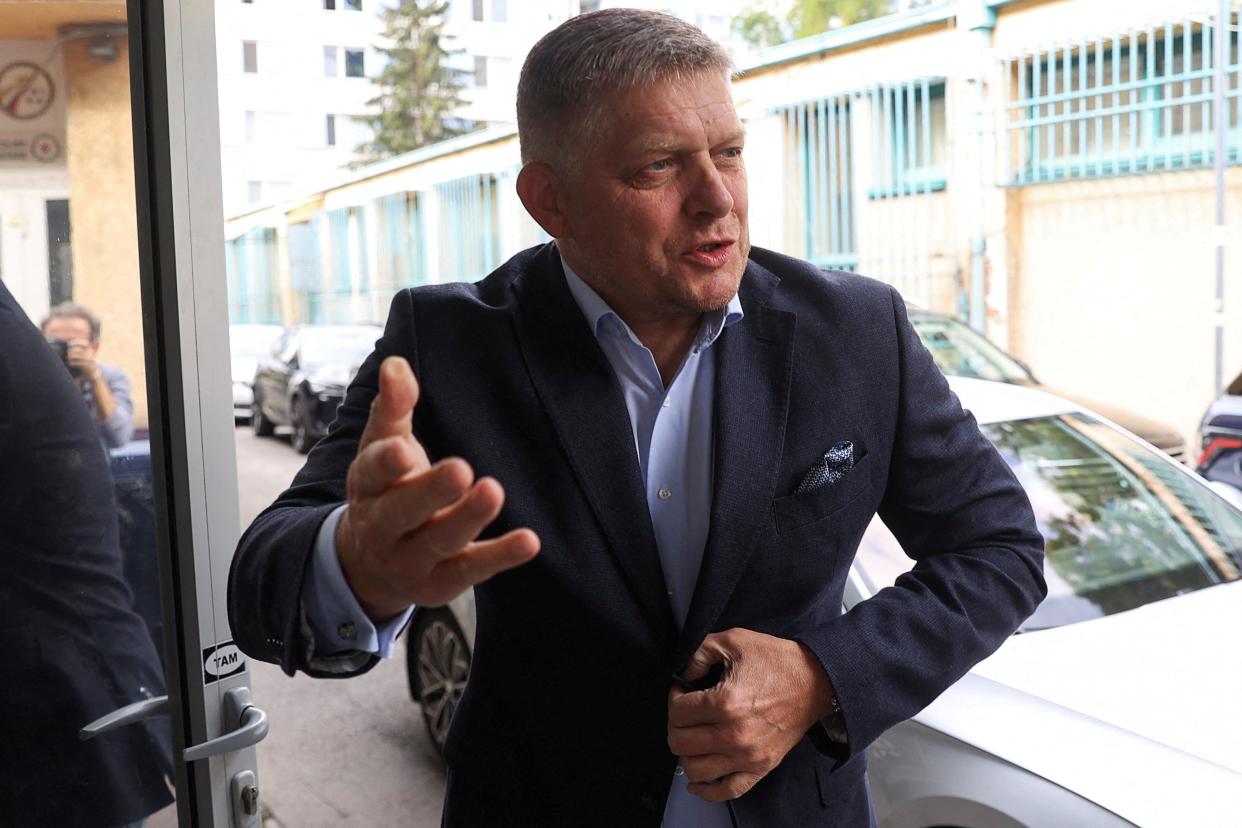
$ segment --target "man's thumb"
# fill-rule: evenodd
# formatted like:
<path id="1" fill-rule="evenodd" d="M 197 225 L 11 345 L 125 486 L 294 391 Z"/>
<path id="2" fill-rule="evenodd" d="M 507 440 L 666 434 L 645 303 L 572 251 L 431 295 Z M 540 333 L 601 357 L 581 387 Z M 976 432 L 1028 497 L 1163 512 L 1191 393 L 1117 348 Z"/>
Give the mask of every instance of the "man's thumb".
<path id="1" fill-rule="evenodd" d="M 411 434 L 411 414 L 419 396 L 419 387 L 409 363 L 403 357 L 389 356 L 382 362 L 379 373 L 379 391 L 373 403 L 363 440 L 364 444 L 387 437 Z"/>
<path id="2" fill-rule="evenodd" d="M 691 657 L 682 675 L 687 681 L 694 682 L 707 676 L 715 665 L 725 663 L 727 656 L 718 633 L 712 633 L 707 636 Z"/>

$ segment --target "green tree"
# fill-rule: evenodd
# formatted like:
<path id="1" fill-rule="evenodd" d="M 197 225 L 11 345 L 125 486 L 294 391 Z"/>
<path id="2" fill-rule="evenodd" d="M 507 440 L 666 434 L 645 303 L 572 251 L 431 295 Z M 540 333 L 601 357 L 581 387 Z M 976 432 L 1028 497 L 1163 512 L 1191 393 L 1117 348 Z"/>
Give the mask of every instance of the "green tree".
<path id="1" fill-rule="evenodd" d="M 460 73 L 444 65 L 450 53 L 445 47 L 442 32 L 448 0 L 400 0 L 397 4 L 382 11 L 383 36 L 390 46 L 376 49 L 386 60 L 375 81 L 381 92 L 366 104 L 376 112 L 354 118 L 372 129 L 373 139 L 357 148 L 360 158 L 356 165 L 368 163 L 417 149 L 467 131 L 451 113 L 462 105 Z"/>
<path id="2" fill-rule="evenodd" d="M 792 0 L 783 21 L 767 6 L 750 6 L 732 21 L 732 30 L 753 47 L 764 47 L 825 32 L 834 25 L 845 26 L 889 14 L 894 6 L 892 0 Z"/>
<path id="3" fill-rule="evenodd" d="M 750 45 L 760 48 L 780 44 L 788 39 L 781 22 L 771 11 L 765 8 L 752 6 L 745 9 L 731 23 L 732 31 Z"/>
<path id="4" fill-rule="evenodd" d="M 797 0 L 791 8 L 788 19 L 793 38 L 807 37 L 827 31 L 835 19 L 840 21 L 839 25 L 844 26 L 886 15 L 892 11 L 892 0 Z"/>

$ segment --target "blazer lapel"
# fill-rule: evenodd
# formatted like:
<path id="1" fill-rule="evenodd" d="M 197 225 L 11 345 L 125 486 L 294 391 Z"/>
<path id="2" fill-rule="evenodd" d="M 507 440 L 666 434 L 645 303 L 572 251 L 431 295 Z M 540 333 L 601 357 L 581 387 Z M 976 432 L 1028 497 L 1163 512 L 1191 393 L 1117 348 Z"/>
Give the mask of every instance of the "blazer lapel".
<path id="1" fill-rule="evenodd" d="M 725 330 L 717 341 L 714 432 L 714 491 L 709 532 L 698 581 L 675 653 L 675 667 L 681 669 L 715 623 L 732 594 L 754 549 L 754 535 L 768 516 L 783 445 L 791 381 L 796 315 L 765 304 L 769 293 L 780 280 L 751 261 L 740 291 L 745 316 L 741 322 Z"/>
<path id="2" fill-rule="evenodd" d="M 513 284 L 521 306 L 515 326 L 518 340 L 533 385 L 555 429 L 576 478 L 630 587 L 637 605 L 662 640 L 671 641 L 676 631 L 646 500 L 629 417 L 616 377 L 568 288 L 555 246 L 549 244 Z"/>

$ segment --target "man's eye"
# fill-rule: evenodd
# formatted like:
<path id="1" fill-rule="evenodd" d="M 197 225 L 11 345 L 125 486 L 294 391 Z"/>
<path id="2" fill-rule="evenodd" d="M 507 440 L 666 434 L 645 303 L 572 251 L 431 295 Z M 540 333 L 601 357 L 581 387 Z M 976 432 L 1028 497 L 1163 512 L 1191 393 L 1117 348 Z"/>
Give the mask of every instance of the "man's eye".
<path id="1" fill-rule="evenodd" d="M 663 172 L 672 167 L 672 161 L 669 159 L 661 159 L 647 165 L 644 169 L 650 172 Z"/>
<path id="2" fill-rule="evenodd" d="M 742 155 L 742 147 L 732 147 L 723 151 L 722 154 L 725 158 L 734 159 L 739 159 Z"/>

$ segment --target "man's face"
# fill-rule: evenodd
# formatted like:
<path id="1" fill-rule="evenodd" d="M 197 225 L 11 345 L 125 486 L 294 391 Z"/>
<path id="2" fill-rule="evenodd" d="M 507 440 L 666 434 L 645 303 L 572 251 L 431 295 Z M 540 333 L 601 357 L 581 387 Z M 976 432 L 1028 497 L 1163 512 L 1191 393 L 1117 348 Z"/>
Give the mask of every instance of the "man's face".
<path id="1" fill-rule="evenodd" d="M 569 232 L 559 243 L 569 263 L 631 326 L 693 315 L 725 306 L 738 289 L 749 251 L 746 176 L 742 158 L 743 128 L 734 107 L 728 82 L 722 74 L 711 72 L 610 96 L 594 145 L 585 152 L 578 175 L 564 185 Z"/>
<path id="2" fill-rule="evenodd" d="M 98 348 L 98 342 L 91 342 L 91 330 L 89 322 L 83 319 L 75 317 L 58 317 L 48 320 L 43 330 L 45 337 L 55 338 L 65 340 L 71 343 L 88 346 L 93 354 Z"/>

